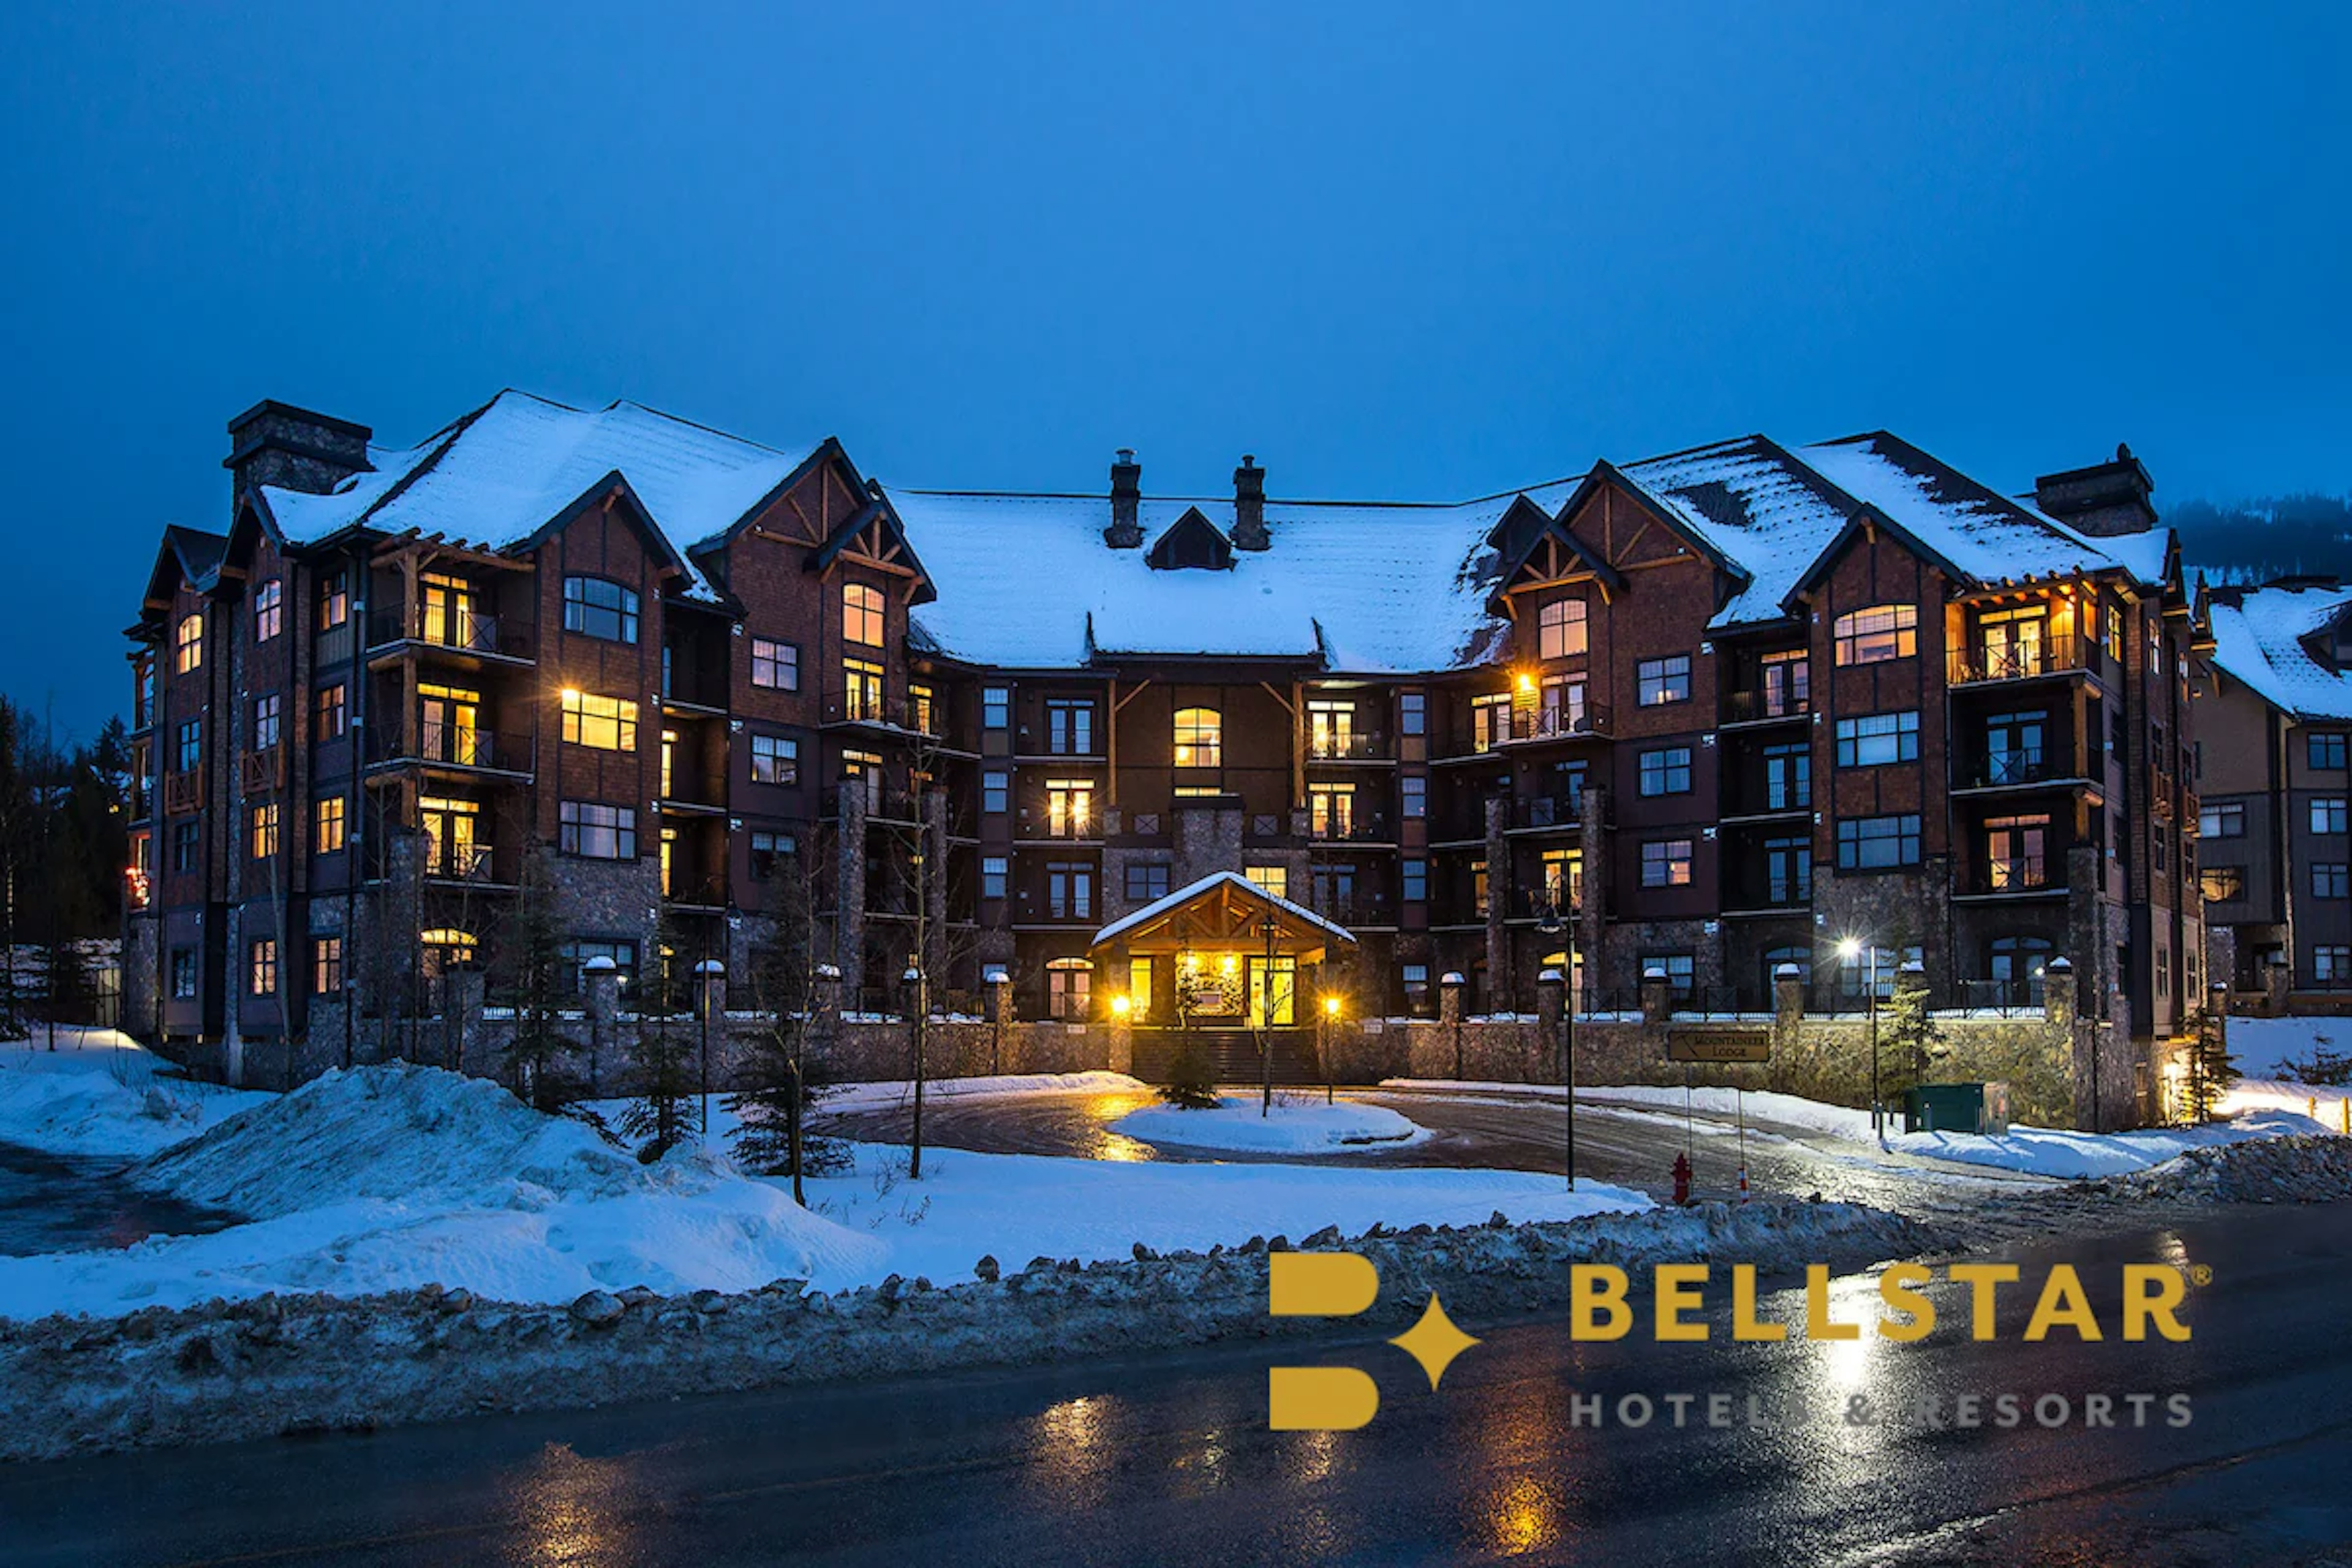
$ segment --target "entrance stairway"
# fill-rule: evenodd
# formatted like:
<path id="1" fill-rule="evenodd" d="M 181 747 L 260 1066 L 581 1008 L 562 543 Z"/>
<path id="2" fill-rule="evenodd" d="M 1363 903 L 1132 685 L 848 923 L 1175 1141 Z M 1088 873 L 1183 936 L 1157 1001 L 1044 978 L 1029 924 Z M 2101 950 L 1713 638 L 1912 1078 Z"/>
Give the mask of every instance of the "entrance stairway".
<path id="1" fill-rule="evenodd" d="M 1261 1082 L 1264 1070 L 1259 1051 L 1260 1034 L 1245 1029 L 1200 1027 L 1194 1030 L 1214 1081 L 1221 1085 L 1254 1085 Z M 1318 1085 L 1323 1081 L 1316 1058 L 1313 1029 L 1287 1028 L 1264 1032 L 1272 1052 L 1272 1080 L 1276 1085 L 1300 1086 Z M 1176 1056 L 1185 1040 L 1182 1031 L 1173 1028 L 1138 1028 L 1133 1032 L 1132 1075 L 1147 1082 L 1160 1085 L 1169 1080 Z"/>

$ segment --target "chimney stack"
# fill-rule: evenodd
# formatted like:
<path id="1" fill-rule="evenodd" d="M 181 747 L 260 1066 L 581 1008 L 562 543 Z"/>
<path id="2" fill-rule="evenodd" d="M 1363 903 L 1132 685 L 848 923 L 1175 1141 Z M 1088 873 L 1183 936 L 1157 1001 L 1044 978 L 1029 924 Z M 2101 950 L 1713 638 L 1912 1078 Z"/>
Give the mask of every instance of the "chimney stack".
<path id="1" fill-rule="evenodd" d="M 1235 521 L 1232 542 L 1236 549 L 1247 551 L 1265 551 L 1271 547 L 1265 520 L 1265 470 L 1255 463 L 1254 456 L 1245 454 L 1234 473 Z"/>
<path id="2" fill-rule="evenodd" d="M 234 488 L 239 494 L 250 486 L 262 485 L 317 494 L 329 493 L 352 475 L 373 469 L 366 451 L 372 434 L 370 427 L 266 399 L 228 422 L 233 450 L 223 465 L 232 471 Z"/>
<path id="3" fill-rule="evenodd" d="M 1132 449 L 1123 448 L 1117 451 L 1110 471 L 1112 524 L 1103 531 L 1107 543 L 1113 549 L 1139 548 L 1144 540 L 1139 521 L 1140 468 Z"/>
<path id="4" fill-rule="evenodd" d="M 2114 461 L 2038 478 L 2033 500 L 2040 510 L 2089 536 L 2112 537 L 2147 531 L 2158 519 L 2151 500 L 2153 479 L 2126 446 L 2119 443 Z"/>

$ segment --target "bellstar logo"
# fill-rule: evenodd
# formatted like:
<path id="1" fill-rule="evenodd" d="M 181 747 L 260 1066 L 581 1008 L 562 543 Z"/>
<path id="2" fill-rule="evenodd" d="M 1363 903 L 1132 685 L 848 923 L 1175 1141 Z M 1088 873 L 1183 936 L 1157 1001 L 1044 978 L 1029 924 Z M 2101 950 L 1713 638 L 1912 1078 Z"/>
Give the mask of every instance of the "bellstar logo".
<path id="1" fill-rule="evenodd" d="M 1347 1431 L 1361 1428 L 1371 1421 L 1379 1409 L 1379 1387 L 1369 1374 L 1355 1367 L 1276 1367 L 1269 1370 L 1269 1426 L 1272 1430 Z M 1379 1296 L 1378 1270 L 1369 1259 L 1356 1254 L 1279 1252 L 1269 1256 L 1270 1315 L 1276 1316 L 1351 1317 L 1370 1310 Z M 1427 1375 L 1433 1393 L 1452 1361 L 1480 1341 L 1458 1329 L 1447 1317 L 1434 1291 L 1413 1328 L 1388 1342 L 1412 1356 Z"/>

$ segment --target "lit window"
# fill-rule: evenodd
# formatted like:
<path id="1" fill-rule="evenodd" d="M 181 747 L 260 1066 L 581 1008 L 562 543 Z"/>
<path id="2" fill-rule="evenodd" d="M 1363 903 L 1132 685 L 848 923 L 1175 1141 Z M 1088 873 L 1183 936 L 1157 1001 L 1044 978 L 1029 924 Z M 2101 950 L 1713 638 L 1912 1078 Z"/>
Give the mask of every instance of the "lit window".
<path id="1" fill-rule="evenodd" d="M 257 858 L 266 858 L 277 855 L 279 845 L 280 816 L 278 804 L 271 802 L 252 807 L 250 820 L 251 855 Z"/>
<path id="2" fill-rule="evenodd" d="M 257 643 L 268 641 L 276 637 L 282 628 L 283 593 L 281 581 L 272 578 L 257 587 L 254 599 L 255 636 Z"/>
<path id="3" fill-rule="evenodd" d="M 343 988 L 343 939 L 339 936 L 320 936 L 313 938 L 313 993 L 323 995 L 340 993 Z"/>
<path id="4" fill-rule="evenodd" d="M 278 945 L 275 940 L 264 938 L 254 942 L 249 945 L 248 988 L 251 995 L 263 996 L 275 994 L 278 989 Z"/>
<path id="5" fill-rule="evenodd" d="M 882 594 L 870 585 L 852 583 L 845 584 L 843 594 L 844 634 L 845 640 L 866 646 L 878 647 L 883 646 L 885 635 L 885 605 Z"/>
<path id="6" fill-rule="evenodd" d="M 338 571 L 320 577 L 318 588 L 318 626 L 320 631 L 330 630 L 343 625 L 349 617 L 350 604 L 346 575 Z"/>
<path id="7" fill-rule="evenodd" d="M 1259 865 L 1246 868 L 1244 874 L 1247 879 L 1272 897 L 1278 899 L 1286 899 L 1286 868 L 1279 865 Z"/>
<path id="8" fill-rule="evenodd" d="M 603 751 L 633 752 L 636 746 L 638 707 L 635 701 L 570 689 L 562 690 L 561 739 L 566 742 Z"/>
<path id="9" fill-rule="evenodd" d="M 201 668 L 203 661 L 203 621 L 200 614 L 189 614 L 178 622 L 175 636 L 175 672 L 183 674 L 190 673 Z"/>
<path id="10" fill-rule="evenodd" d="M 635 644 L 639 637 L 639 597 L 635 592 L 601 577 L 572 576 L 563 581 L 563 626 L 569 632 L 610 641 Z"/>
<path id="11" fill-rule="evenodd" d="M 1640 662 L 1637 667 L 1637 692 L 1641 706 L 1654 706 L 1690 700 L 1690 658 L 1686 654 Z"/>
<path id="12" fill-rule="evenodd" d="M 1092 823 L 1091 801 L 1093 785 L 1089 780 L 1048 780 L 1046 786 L 1049 835 L 1059 837 L 1086 837 Z"/>
<path id="13" fill-rule="evenodd" d="M 313 742 L 324 742 L 341 737 L 346 730 L 346 686 L 339 682 L 317 689 Z"/>
<path id="14" fill-rule="evenodd" d="M 844 688 L 840 717 L 854 721 L 882 721 L 884 718 L 884 667 L 877 662 L 854 658 L 843 660 Z"/>
<path id="15" fill-rule="evenodd" d="M 1833 624 L 1834 662 L 1840 666 L 1861 665 L 1916 656 L 1916 650 L 1917 605 L 1896 604 L 1867 607 L 1837 617 Z"/>
<path id="16" fill-rule="evenodd" d="M 1347 838 L 1354 833 L 1356 825 L 1353 808 L 1354 786 L 1350 784 L 1309 784 L 1310 826 L 1313 836 L 1318 838 Z"/>
<path id="17" fill-rule="evenodd" d="M 796 692 L 799 689 L 799 650 L 795 645 L 753 637 L 751 654 L 751 682 L 756 688 Z"/>
<path id="18" fill-rule="evenodd" d="M 1048 962 L 1048 1016 L 1058 1020 L 1083 1020 L 1088 1016 L 1090 1005 L 1091 968 L 1085 959 L 1058 959 Z"/>
<path id="19" fill-rule="evenodd" d="M 341 795 L 319 798 L 315 803 L 314 854 L 338 853 L 344 848 L 346 840 L 346 802 Z"/>
<path id="20" fill-rule="evenodd" d="M 797 742 L 793 739 L 766 735 L 753 735 L 751 739 L 751 767 L 752 783 L 790 786 L 797 783 Z"/>
<path id="21" fill-rule="evenodd" d="M 1196 707 L 1179 710 L 1174 715 L 1174 765 L 1181 767 L 1217 767 L 1221 765 L 1221 713 L 1215 709 Z"/>
<path id="22" fill-rule="evenodd" d="M 1688 886 L 1692 879 L 1693 845 L 1687 838 L 1648 842 L 1641 847 L 1642 863 L 1641 882 L 1643 887 L 1657 888 Z"/>
<path id="23" fill-rule="evenodd" d="M 1587 653 L 1587 605 L 1581 598 L 1561 598 L 1544 605 L 1538 612 L 1538 658 L 1547 660 L 1580 657 Z"/>

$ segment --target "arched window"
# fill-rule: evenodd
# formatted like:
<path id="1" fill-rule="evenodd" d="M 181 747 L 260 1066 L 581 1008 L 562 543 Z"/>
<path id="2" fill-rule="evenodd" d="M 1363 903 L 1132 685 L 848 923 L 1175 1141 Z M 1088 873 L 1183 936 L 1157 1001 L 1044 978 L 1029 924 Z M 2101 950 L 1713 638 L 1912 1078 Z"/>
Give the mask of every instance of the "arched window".
<path id="1" fill-rule="evenodd" d="M 1990 945 L 1989 968 L 1997 1005 L 2029 1005 L 2039 1002 L 2043 974 L 2054 951 L 2051 939 L 2036 935 L 2011 935 L 1995 939 Z"/>
<path id="2" fill-rule="evenodd" d="M 175 634 L 175 671 L 182 674 L 193 672 L 201 667 L 203 660 L 203 619 L 200 613 L 191 613 L 178 622 Z"/>
<path id="3" fill-rule="evenodd" d="M 1580 657 L 1587 653 L 1587 606 L 1583 599 L 1571 597 L 1554 600 L 1542 605 L 1538 612 L 1538 658 L 1547 660 Z"/>
<path id="4" fill-rule="evenodd" d="M 1917 605 L 1907 604 L 1890 604 L 1866 607 L 1837 617 L 1833 625 L 1834 661 L 1837 666 L 1860 665 L 1912 657 L 1917 652 Z"/>
<path id="5" fill-rule="evenodd" d="M 866 646 L 880 647 L 884 644 L 885 627 L 884 600 L 880 592 L 868 584 L 849 583 L 843 588 L 844 634 L 846 640 Z"/>
<path id="6" fill-rule="evenodd" d="M 1197 707 L 1179 710 L 1174 716 L 1174 765 L 1181 767 L 1221 767 L 1221 714 L 1216 709 Z"/>

